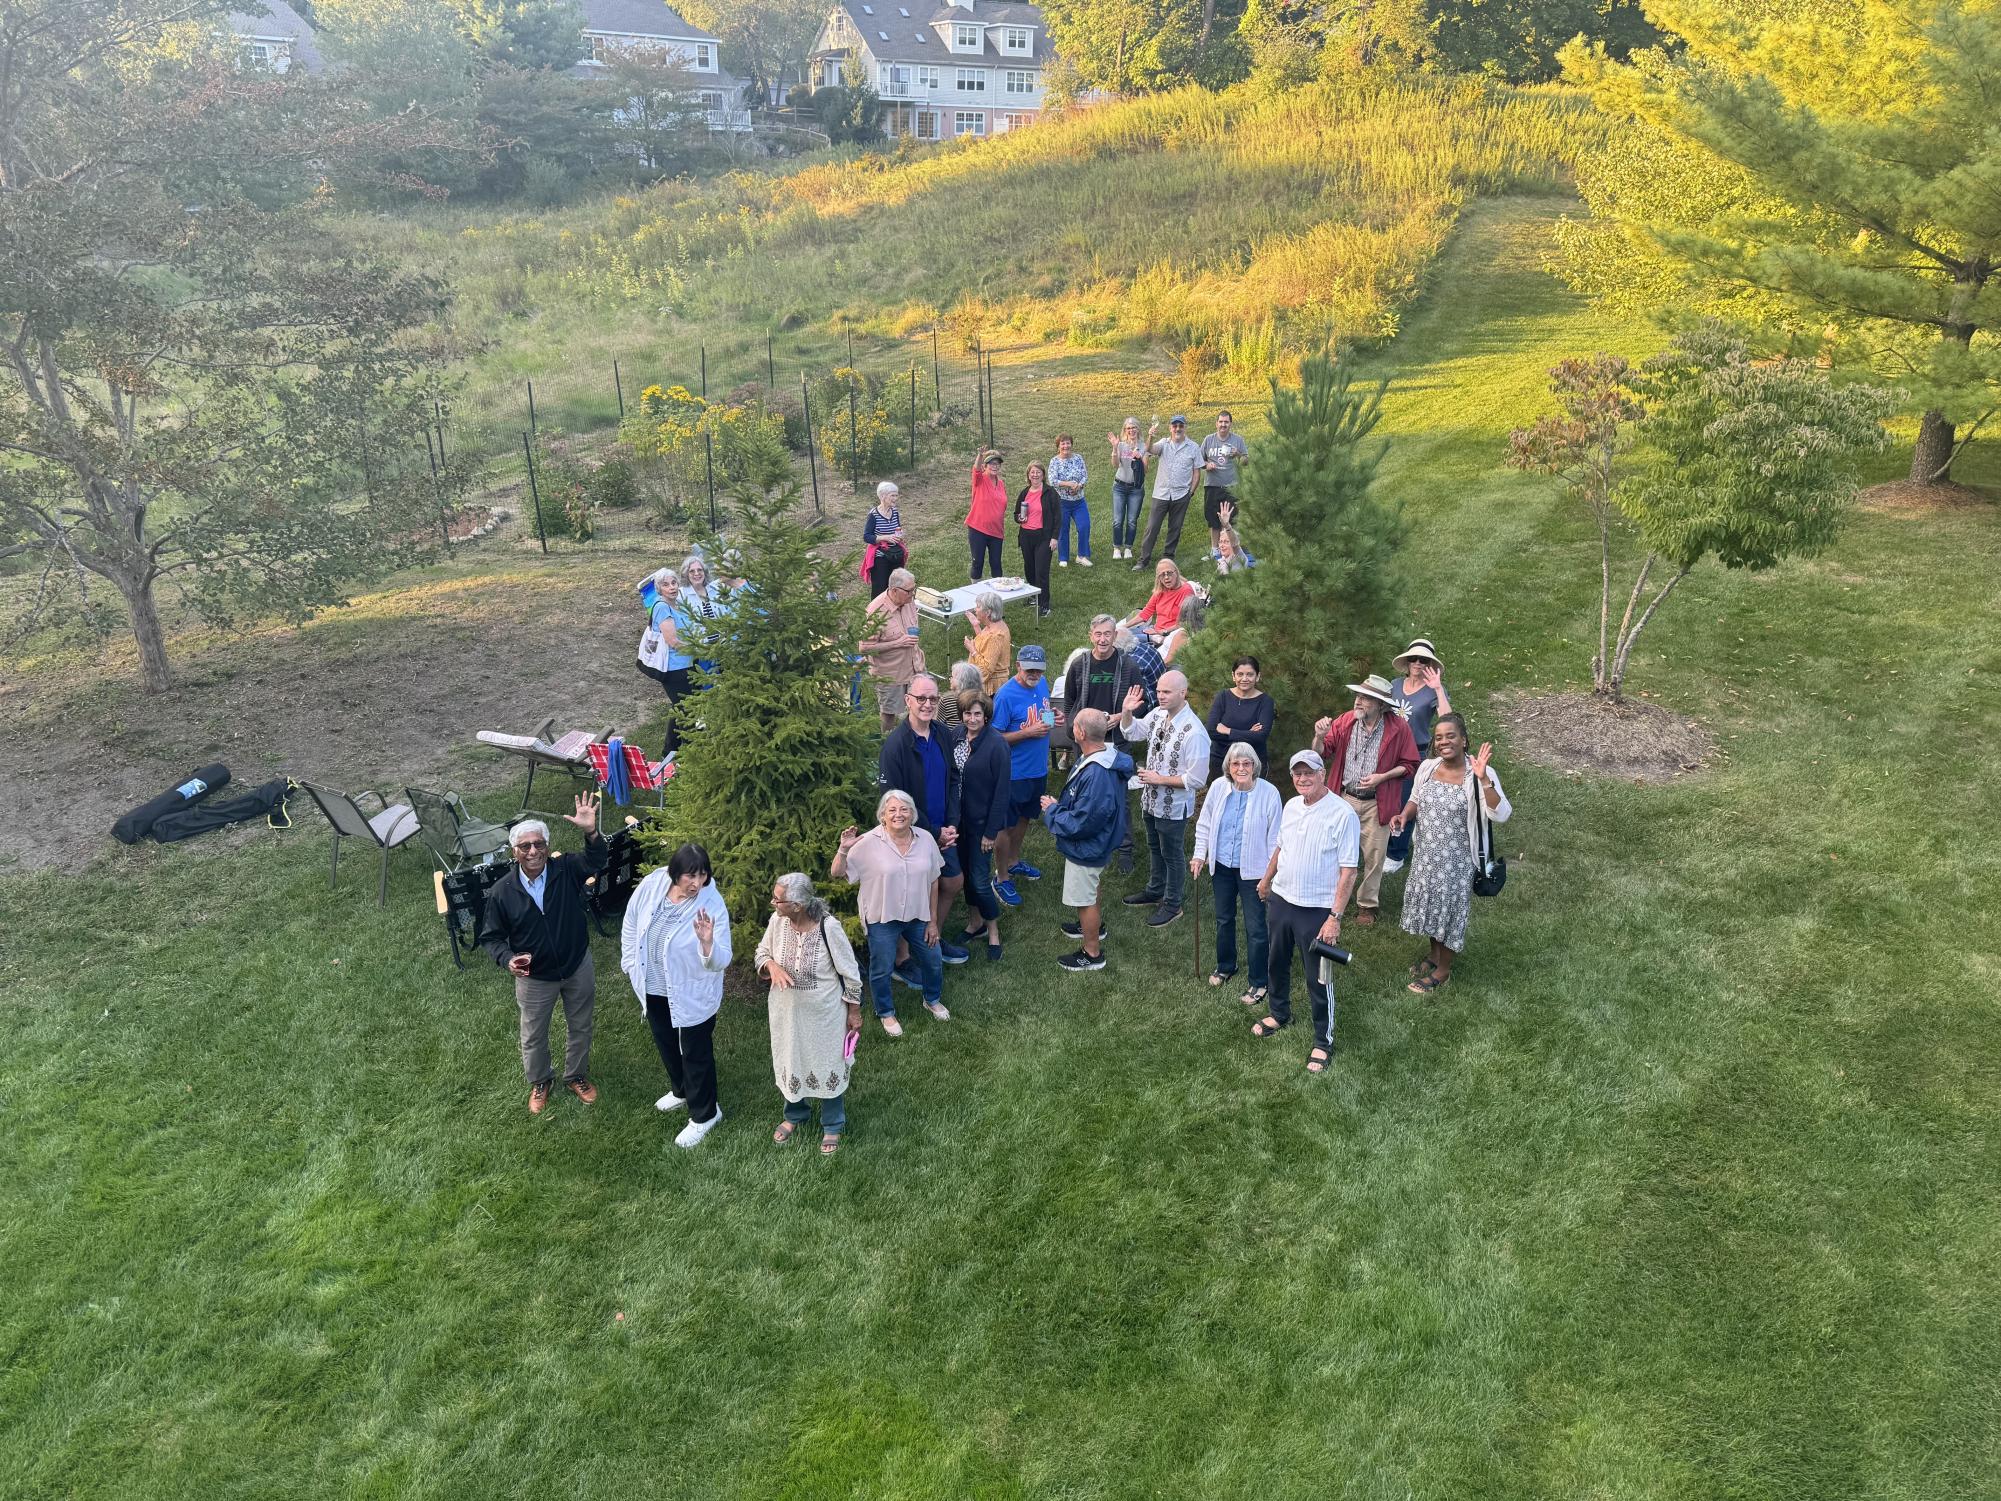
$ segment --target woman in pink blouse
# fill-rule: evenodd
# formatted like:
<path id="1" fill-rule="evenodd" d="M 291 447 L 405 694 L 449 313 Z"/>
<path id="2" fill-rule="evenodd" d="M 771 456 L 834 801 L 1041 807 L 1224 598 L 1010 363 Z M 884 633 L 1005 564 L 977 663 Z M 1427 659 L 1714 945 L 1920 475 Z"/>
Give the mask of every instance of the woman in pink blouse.
<path id="1" fill-rule="evenodd" d="M 966 521 L 971 559 L 970 578 L 976 582 L 988 573 L 998 576 L 1002 569 L 1001 549 L 1004 532 L 1007 497 L 1002 477 L 1002 456 L 998 451 L 982 447 L 976 457 L 971 474 L 972 500 Z"/>
<path id="2" fill-rule="evenodd" d="M 1027 465 L 1025 486 L 1016 497 L 1014 514 L 1022 556 L 1025 582 L 1039 589 L 1039 615 L 1046 618 L 1052 611 L 1050 584 L 1052 552 L 1060 503 L 1058 493 L 1046 482 L 1046 470 L 1040 462 L 1032 461 Z"/>

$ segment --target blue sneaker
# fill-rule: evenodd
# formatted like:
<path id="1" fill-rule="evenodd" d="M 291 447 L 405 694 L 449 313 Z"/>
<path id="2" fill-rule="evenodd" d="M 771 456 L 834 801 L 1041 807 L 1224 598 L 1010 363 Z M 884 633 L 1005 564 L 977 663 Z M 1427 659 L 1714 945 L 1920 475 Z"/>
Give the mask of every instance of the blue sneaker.
<path id="1" fill-rule="evenodd" d="M 892 971 L 893 979 L 912 989 L 922 990 L 922 982 L 913 965 L 907 961 L 902 965 L 896 966 Z"/>
<path id="2" fill-rule="evenodd" d="M 994 888 L 1001 901 L 1011 907 L 1017 907 L 1021 905 L 1021 899 L 1013 882 L 1004 880 L 996 883 Z"/>
<path id="3" fill-rule="evenodd" d="M 1041 879 L 1042 873 L 1039 869 L 1022 861 L 1018 861 L 1009 867 L 1008 874 L 1032 881 Z"/>
<path id="4" fill-rule="evenodd" d="M 966 948 L 947 942 L 942 942 L 939 944 L 942 962 L 949 965 L 965 964 L 968 960 L 970 954 Z"/>

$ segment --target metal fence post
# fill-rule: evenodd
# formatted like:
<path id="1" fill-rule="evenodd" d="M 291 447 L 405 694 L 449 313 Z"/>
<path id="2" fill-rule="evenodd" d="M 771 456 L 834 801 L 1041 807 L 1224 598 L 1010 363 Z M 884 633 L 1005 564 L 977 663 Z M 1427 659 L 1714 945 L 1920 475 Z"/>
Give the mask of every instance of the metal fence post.
<path id="1" fill-rule="evenodd" d="M 625 417 L 625 405 L 622 393 L 622 382 L 618 360 L 614 358 L 612 362 L 619 417 L 621 424 Z"/>
<path id="2" fill-rule="evenodd" d="M 706 344 L 701 347 L 701 393 L 704 403 L 704 415 L 703 419 L 709 512 L 709 527 L 712 534 L 717 530 L 717 520 L 712 428 L 708 420 L 706 366 Z"/>
<path id="3" fill-rule="evenodd" d="M 938 333 L 935 323 L 931 329 L 931 337 L 934 373 L 934 408 L 942 413 L 942 397 L 939 356 Z"/>
<path id="4" fill-rule="evenodd" d="M 817 475 L 817 457 L 810 403 L 810 394 L 806 374 L 801 373 L 802 403 L 812 485 L 816 514 L 825 516 Z"/>
<path id="5" fill-rule="evenodd" d="M 531 425 L 529 430 L 531 435 L 538 435 L 535 401 L 532 379 L 525 379 L 527 395 L 528 410 Z"/>
<path id="6" fill-rule="evenodd" d="M 522 438 L 529 482 L 535 511 L 537 533 L 544 556 L 548 553 L 547 543 L 537 481 L 530 432 L 522 432 Z"/>
<path id="7" fill-rule="evenodd" d="M 917 454 L 915 436 L 915 427 L 917 379 L 917 370 L 916 363 L 913 359 L 909 367 L 910 397 L 909 420 L 909 468 L 915 469 L 917 461 Z"/>

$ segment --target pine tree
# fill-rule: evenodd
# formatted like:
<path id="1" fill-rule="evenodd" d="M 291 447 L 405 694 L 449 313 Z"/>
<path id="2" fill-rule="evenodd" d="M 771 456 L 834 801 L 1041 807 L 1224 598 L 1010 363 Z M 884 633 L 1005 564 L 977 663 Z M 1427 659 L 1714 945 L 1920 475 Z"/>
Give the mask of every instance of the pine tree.
<path id="1" fill-rule="evenodd" d="M 1564 236 L 1568 278 L 1600 296 L 1639 284 L 1672 313 L 1691 306 L 1753 318 L 1814 354 L 1831 338 L 1837 354 L 1895 383 L 1921 419 L 1909 477 L 1920 484 L 1947 480 L 1962 428 L 1977 430 L 2001 405 L 2001 204 L 1991 186 L 2001 175 L 1992 79 L 2001 62 L 2001 10 L 1985 0 L 1798 0 L 1748 7 L 1735 0 L 1656 0 L 1647 13 L 1687 43 L 1673 59 L 1655 53 L 1599 74 L 1599 101 L 1618 119 L 1605 150 L 1579 163 L 1580 190 L 1605 229 L 1572 225 Z"/>
<path id="2" fill-rule="evenodd" d="M 1303 363 L 1297 389 L 1272 382 L 1271 432 L 1244 468 L 1241 488 L 1247 539 L 1259 561 L 1254 569 L 1217 580 L 1206 629 L 1192 639 L 1184 662 L 1192 681 L 1227 682 L 1230 657 L 1247 653 L 1259 658 L 1268 692 L 1309 723 L 1323 707 L 1336 704 L 1348 671 L 1381 658 L 1401 617 L 1401 580 L 1395 563 L 1403 534 L 1400 507 L 1370 493 L 1387 440 L 1370 441 L 1387 381 L 1357 391 L 1348 370 L 1333 359 L 1315 355 Z"/>
<path id="3" fill-rule="evenodd" d="M 664 811 L 652 819 L 643 839 L 652 858 L 661 863 L 683 842 L 701 843 L 709 851 L 720 891 L 740 923 L 760 926 L 774 879 L 790 871 L 823 872 L 842 828 L 865 817 L 873 807 L 876 719 L 852 712 L 850 691 L 863 604 L 836 595 L 836 586 L 853 572 L 853 555 L 831 560 L 815 551 L 822 534 L 793 517 L 800 495 L 795 483 L 779 493 L 740 487 L 730 495 L 747 589 L 717 626 L 703 655 L 717 664 L 707 687 L 682 705 L 688 714 Z"/>

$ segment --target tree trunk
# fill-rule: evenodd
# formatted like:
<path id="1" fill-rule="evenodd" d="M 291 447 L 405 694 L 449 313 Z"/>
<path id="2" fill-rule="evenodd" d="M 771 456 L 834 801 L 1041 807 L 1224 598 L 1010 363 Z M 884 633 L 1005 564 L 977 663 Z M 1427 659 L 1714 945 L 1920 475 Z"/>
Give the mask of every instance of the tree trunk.
<path id="1" fill-rule="evenodd" d="M 150 578 L 130 580 L 119 576 L 114 580 L 126 600 L 138 649 L 142 682 L 148 693 L 159 693 L 170 689 L 172 683 L 161 624 Z"/>
<path id="2" fill-rule="evenodd" d="M 1614 669 L 1610 681 L 1611 699 L 1616 703 L 1621 701 L 1623 682 L 1631 652 L 1640 635 L 1662 602 L 1690 572 L 1694 564 L 1683 567 L 1661 588 L 1629 631 L 1622 628 Z"/>
<path id="3" fill-rule="evenodd" d="M 1607 692 L 1607 676 L 1609 665 L 1608 641 L 1610 588 L 1609 549 L 1609 508 L 1604 502 L 1593 506 L 1597 517 L 1601 546 L 1601 611 L 1598 650 L 1593 660 L 1594 694 Z"/>
<path id="4" fill-rule="evenodd" d="M 1948 482 L 1954 453 L 1955 428 L 1939 410 L 1928 410 L 1923 414 L 1913 455 L 1909 479 L 1919 485 Z"/>

